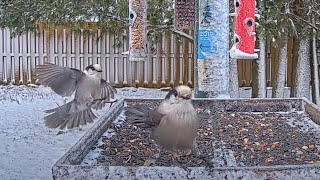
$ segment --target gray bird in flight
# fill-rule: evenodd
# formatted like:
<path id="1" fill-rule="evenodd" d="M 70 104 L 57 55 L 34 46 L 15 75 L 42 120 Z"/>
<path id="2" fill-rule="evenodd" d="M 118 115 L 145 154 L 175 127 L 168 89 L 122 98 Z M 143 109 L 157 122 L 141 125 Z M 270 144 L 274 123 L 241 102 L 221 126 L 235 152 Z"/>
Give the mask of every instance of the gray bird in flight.
<path id="1" fill-rule="evenodd" d="M 167 150 L 171 151 L 174 157 L 174 158 L 178 158 L 177 150 L 190 150 L 200 156 L 200 152 L 197 146 L 196 138 L 199 125 L 198 115 L 193 106 L 191 102 L 191 89 L 187 86 L 182 85 L 172 89 L 171 89 L 165 98 L 156 109 L 152 110 L 147 106 L 137 105 L 125 107 L 125 112 L 126 118 L 128 122 L 141 127 L 151 129 L 151 138 L 159 145 Z"/>
<path id="2" fill-rule="evenodd" d="M 102 79 L 102 70 L 100 64 L 88 65 L 83 72 L 77 69 L 59 66 L 54 64 L 46 63 L 45 64 L 36 66 L 35 72 L 38 83 L 51 88 L 56 93 L 64 97 L 67 96 L 71 96 L 75 91 L 75 95 L 73 100 L 63 105 L 56 108 L 45 111 L 47 113 L 52 113 L 44 117 L 46 126 L 50 128 L 71 129 L 77 127 L 86 125 L 87 123 L 91 123 L 97 118 L 91 109 L 102 109 L 106 103 L 113 103 L 109 100 L 115 98 L 116 90 L 108 83 Z"/>

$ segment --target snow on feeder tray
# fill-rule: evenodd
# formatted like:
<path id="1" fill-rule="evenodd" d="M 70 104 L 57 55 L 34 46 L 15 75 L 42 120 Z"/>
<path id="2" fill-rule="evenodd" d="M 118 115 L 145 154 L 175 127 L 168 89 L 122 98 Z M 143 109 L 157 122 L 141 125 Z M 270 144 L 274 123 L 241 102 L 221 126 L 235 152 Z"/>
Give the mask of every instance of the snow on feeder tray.
<path id="1" fill-rule="evenodd" d="M 301 99 L 194 99 L 193 103 L 200 117 L 200 125 L 197 142 L 204 158 L 200 158 L 194 155 L 182 155 L 178 161 L 173 162 L 169 153 L 162 149 L 159 157 L 159 149 L 149 137 L 149 133 L 143 130 L 126 123 L 122 112 L 124 104 L 130 105 L 135 104 L 145 104 L 153 108 L 160 103 L 162 99 L 122 99 L 117 102 L 104 117 L 97 121 L 94 126 L 53 166 L 53 178 L 58 179 L 238 179 L 320 179 L 320 167 L 320 109 L 310 101 L 304 98 Z"/>

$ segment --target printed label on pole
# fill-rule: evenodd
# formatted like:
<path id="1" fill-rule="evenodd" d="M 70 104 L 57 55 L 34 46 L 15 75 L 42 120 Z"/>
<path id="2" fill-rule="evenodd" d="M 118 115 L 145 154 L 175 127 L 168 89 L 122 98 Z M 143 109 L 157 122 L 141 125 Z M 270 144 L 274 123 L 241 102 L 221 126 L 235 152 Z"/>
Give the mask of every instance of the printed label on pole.
<path id="1" fill-rule="evenodd" d="M 213 30 L 207 30 L 203 29 L 198 31 L 198 59 L 205 60 L 209 58 L 208 56 L 213 56 L 214 52 L 215 54 L 217 50 L 215 43 L 214 45 L 214 37 L 216 37 L 217 32 Z"/>
<path id="2" fill-rule="evenodd" d="M 228 50 L 229 46 L 228 41 L 228 34 L 219 30 L 218 30 L 198 29 L 198 36 L 197 55 L 197 59 L 202 60 L 217 60 L 215 59 L 222 60 L 226 60 L 228 57 Z"/>

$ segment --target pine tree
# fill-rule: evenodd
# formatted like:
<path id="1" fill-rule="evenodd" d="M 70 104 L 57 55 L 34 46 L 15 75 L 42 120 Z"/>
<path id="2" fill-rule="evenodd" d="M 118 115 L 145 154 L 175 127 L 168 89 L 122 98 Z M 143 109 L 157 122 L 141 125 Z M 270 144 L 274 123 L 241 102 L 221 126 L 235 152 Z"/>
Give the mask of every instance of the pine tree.
<path id="1" fill-rule="evenodd" d="M 261 18 L 261 27 L 269 39 L 272 39 L 276 48 L 280 48 L 280 57 L 278 57 L 278 69 L 275 71 L 278 72 L 275 82 L 276 85 L 273 91 L 273 97 L 282 97 L 284 84 L 284 74 L 280 72 L 285 71 L 286 57 L 286 52 L 285 50 L 287 42 L 286 41 L 287 37 L 291 37 L 295 39 L 295 48 L 293 56 L 293 82 L 294 84 L 291 92 L 291 96 L 298 97 L 309 97 L 310 69 L 310 42 L 311 28 L 319 32 L 319 24 L 312 24 L 310 16 L 314 15 L 319 17 L 319 2 L 307 0 L 303 1 L 295 0 L 294 1 L 288 0 L 277 0 L 279 1 L 266 0 L 266 9 L 263 14 L 263 18 Z"/>
<path id="2" fill-rule="evenodd" d="M 38 28 L 40 24 L 42 28 L 48 28 L 54 26 L 61 26 L 69 27 L 76 31 L 82 28 L 85 22 L 94 22 L 93 25 L 102 30 L 107 30 L 111 32 L 118 32 L 128 29 L 128 0 L 93 0 L 89 1 L 67 0 L 41 0 L 35 1 L 13 0 L 2 0 L 0 3 L 0 26 L 8 28 L 15 34 L 20 34 Z M 173 0 L 148 0 L 148 12 L 147 16 L 148 22 L 148 31 L 151 39 L 157 38 L 162 32 L 169 31 L 173 25 Z"/>

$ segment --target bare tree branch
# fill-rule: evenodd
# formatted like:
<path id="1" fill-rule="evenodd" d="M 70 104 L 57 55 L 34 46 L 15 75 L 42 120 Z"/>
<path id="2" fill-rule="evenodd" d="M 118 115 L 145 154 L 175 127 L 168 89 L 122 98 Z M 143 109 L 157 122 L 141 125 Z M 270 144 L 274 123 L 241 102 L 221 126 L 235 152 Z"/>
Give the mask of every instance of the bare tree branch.
<path id="1" fill-rule="evenodd" d="M 194 40 L 193 37 L 181 31 L 179 31 L 175 29 L 171 29 L 172 32 L 181 36 L 187 39 L 191 42 L 193 43 Z"/>
<path id="2" fill-rule="evenodd" d="M 292 19 L 290 17 L 289 20 L 294 31 L 295 35 L 297 35 L 298 34 L 296 28 Z"/>
<path id="3" fill-rule="evenodd" d="M 173 33 L 183 37 L 184 38 L 185 38 L 192 43 L 194 42 L 194 41 L 193 37 L 188 34 L 185 33 L 176 29 L 175 29 L 173 25 L 167 25 L 153 26 L 149 24 L 148 23 L 147 28 L 153 27 L 157 28 L 152 30 L 156 30 L 167 29 Z"/>

